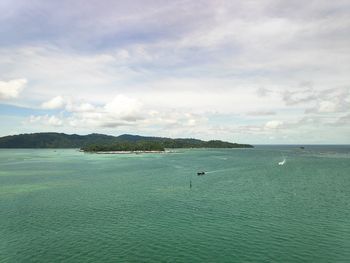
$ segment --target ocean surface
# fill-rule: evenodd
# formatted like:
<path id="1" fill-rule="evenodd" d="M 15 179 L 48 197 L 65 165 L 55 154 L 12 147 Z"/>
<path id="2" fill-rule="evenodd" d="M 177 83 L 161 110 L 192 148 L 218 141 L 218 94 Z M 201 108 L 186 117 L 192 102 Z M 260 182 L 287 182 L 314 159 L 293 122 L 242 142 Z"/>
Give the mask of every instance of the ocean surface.
<path id="1" fill-rule="evenodd" d="M 350 146 L 306 146 L 304 150 L 294 146 L 258 146 L 253 149 L 198 149 L 178 150 L 174 153 L 113 155 L 85 154 L 73 149 L 0 149 L 0 262 L 350 262 Z M 197 171 L 207 171 L 205 176 L 196 176 Z M 283 166 L 277 165 L 284 157 L 286 161 Z"/>

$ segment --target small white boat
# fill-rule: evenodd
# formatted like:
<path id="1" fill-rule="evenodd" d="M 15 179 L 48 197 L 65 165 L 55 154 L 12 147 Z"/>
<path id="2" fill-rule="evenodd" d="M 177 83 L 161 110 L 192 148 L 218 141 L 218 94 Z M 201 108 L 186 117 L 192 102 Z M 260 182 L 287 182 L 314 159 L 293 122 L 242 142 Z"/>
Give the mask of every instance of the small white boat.
<path id="1" fill-rule="evenodd" d="M 285 164 L 286 160 L 287 159 L 282 159 L 284 160 L 280 162 L 277 164 L 281 166 Z"/>

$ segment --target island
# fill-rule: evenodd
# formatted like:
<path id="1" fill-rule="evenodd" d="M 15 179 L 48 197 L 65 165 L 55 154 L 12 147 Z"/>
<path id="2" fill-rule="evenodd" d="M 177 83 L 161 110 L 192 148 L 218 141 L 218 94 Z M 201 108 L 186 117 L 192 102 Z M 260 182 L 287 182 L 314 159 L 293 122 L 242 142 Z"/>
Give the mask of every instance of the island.
<path id="1" fill-rule="evenodd" d="M 191 138 L 177 138 L 175 139 L 163 137 L 155 137 L 135 135 L 125 134 L 119 136 L 115 136 L 100 134 L 92 134 L 84 135 L 57 133 L 32 133 L 30 134 L 24 134 L 0 137 L 0 148 L 79 148 L 82 152 L 95 153 L 163 153 L 168 149 L 191 148 L 253 148 L 253 146 L 249 144 L 242 144 L 227 142 L 219 140 L 211 140 L 207 141 Z"/>
<path id="2" fill-rule="evenodd" d="M 90 144 L 79 149 L 84 152 L 89 152 L 109 154 L 135 153 L 161 153 L 165 152 L 165 146 L 160 143 L 156 141 L 138 141 L 134 142 L 126 141 L 121 142 L 114 142 L 110 144 Z"/>

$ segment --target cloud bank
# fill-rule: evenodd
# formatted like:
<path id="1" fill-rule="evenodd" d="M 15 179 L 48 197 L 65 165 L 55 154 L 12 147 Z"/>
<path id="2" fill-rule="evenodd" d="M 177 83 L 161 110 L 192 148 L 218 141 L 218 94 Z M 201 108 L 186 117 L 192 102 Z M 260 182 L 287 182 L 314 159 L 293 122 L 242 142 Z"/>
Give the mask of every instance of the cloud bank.
<path id="1" fill-rule="evenodd" d="M 63 131 L 102 132 L 117 134 L 124 132 L 167 136 L 172 135 L 194 136 L 205 139 L 216 138 L 255 143 L 349 143 L 350 125 L 347 121 L 350 107 L 350 31 L 350 1 L 280 1 L 274 0 L 252 1 L 186 1 L 133 1 L 125 2 L 105 0 L 101 3 L 94 0 L 52 2 L 37 0 L 29 2 L 15 1 L 2 1 L 0 7 L 9 11 L 0 18 L 0 80 L 14 80 L 0 82 L 0 100 L 28 108 L 45 110 L 41 115 L 32 116 L 33 122 L 27 122 L 31 114 L 21 121 L 12 124 L 3 132 L 24 129 L 21 123 L 26 122 L 26 129 L 32 131 L 51 129 Z M 18 76 L 24 77 L 29 82 L 20 84 Z M 49 120 L 53 116 L 61 121 Z"/>

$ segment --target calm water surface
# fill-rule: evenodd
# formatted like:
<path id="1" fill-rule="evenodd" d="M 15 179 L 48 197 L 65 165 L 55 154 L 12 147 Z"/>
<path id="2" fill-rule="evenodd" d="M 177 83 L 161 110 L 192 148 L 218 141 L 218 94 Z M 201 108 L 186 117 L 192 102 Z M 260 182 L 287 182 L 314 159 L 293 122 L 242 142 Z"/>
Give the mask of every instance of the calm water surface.
<path id="1" fill-rule="evenodd" d="M 73 150 L 0 150 L 0 262 L 316 262 L 350 262 L 350 146 L 307 146 L 304 151 L 294 146 L 259 146 L 254 149 L 180 150 L 176 153 L 163 154 L 107 155 L 86 154 Z M 205 176 L 197 177 L 196 172 L 202 170 L 209 172 Z M 277 166 L 284 156 L 287 160 L 284 166 Z"/>

